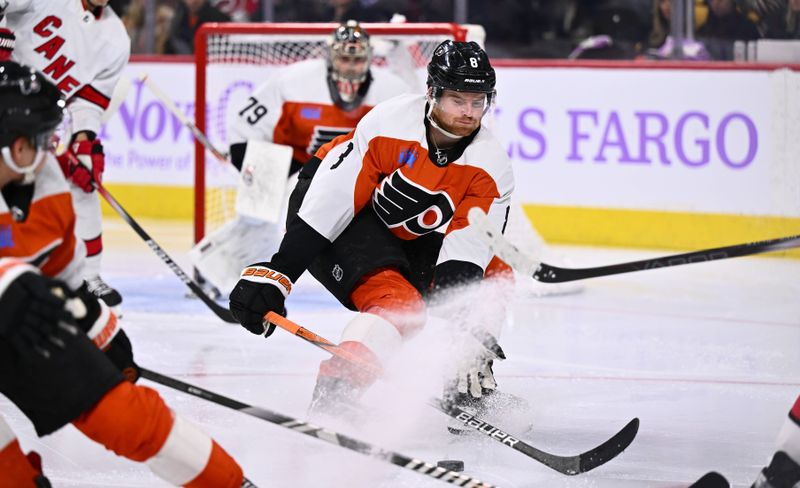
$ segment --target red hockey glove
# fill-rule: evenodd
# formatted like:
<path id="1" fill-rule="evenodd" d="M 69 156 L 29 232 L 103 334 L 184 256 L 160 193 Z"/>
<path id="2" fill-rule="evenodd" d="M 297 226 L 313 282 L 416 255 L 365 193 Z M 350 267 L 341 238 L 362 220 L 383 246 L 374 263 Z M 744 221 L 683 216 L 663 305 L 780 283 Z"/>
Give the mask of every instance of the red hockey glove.
<path id="1" fill-rule="evenodd" d="M 13 32 L 9 29 L 0 27 L 0 61 L 9 61 L 14 48 L 15 40 L 15 36 Z M 2 18 L 1 14 L 0 18 Z"/>
<path id="2" fill-rule="evenodd" d="M 292 287 L 292 281 L 282 273 L 269 267 L 271 263 L 257 263 L 246 267 L 243 271 L 239 280 L 230 294 L 230 309 L 233 316 L 239 321 L 241 325 L 254 334 L 269 336 L 274 332 L 275 326 L 271 323 L 267 328 L 263 321 L 263 316 L 268 312 L 272 311 L 282 315 L 286 314 L 284 302 Z"/>
<path id="3" fill-rule="evenodd" d="M 105 164 L 104 157 L 103 147 L 98 138 L 92 141 L 82 141 L 74 142 L 67 152 L 57 158 L 66 178 L 70 180 L 77 186 L 87 193 L 94 191 L 93 182 L 101 183 Z"/>

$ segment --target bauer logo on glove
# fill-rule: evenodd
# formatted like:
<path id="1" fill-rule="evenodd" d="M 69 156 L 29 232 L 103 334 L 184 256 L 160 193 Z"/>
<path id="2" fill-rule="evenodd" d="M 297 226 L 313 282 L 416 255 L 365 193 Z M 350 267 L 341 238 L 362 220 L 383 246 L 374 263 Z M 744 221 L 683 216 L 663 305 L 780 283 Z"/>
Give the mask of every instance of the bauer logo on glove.
<path id="1" fill-rule="evenodd" d="M 244 269 L 241 275 L 242 279 L 259 283 L 266 283 L 277 282 L 283 288 L 284 296 L 288 295 L 291 292 L 292 284 L 290 280 L 282 274 L 268 268 L 261 266 L 252 266 Z"/>

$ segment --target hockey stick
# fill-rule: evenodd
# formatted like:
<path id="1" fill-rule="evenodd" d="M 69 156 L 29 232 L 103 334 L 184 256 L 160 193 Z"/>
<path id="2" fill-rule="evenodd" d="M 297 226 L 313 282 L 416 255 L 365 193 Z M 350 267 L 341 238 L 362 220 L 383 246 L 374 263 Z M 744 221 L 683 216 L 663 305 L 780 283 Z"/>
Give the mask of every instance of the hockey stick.
<path id="1" fill-rule="evenodd" d="M 150 79 L 148 75 L 142 75 L 140 78 L 142 82 L 165 106 L 181 123 L 191 131 L 195 138 L 221 162 L 228 162 L 228 154 L 217 149 L 210 141 L 203 132 L 183 114 L 169 97 Z"/>
<path id="2" fill-rule="evenodd" d="M 613 459 L 627 448 L 633 441 L 638 431 L 639 419 L 634 418 L 616 434 L 599 446 L 576 456 L 560 456 L 548 453 L 532 446 L 450 403 L 437 398 L 431 398 L 427 403 L 438 410 L 502 444 L 512 448 L 541 463 L 563 474 L 574 475 L 589 471 Z M 275 325 L 294 335 L 299 337 L 334 355 L 368 370 L 374 374 L 380 374 L 373 365 L 364 361 L 359 357 L 305 328 L 274 312 L 270 312 L 264 316 L 265 321 Z"/>
<path id="3" fill-rule="evenodd" d="M 382 449 L 376 446 L 336 432 L 290 417 L 258 407 L 252 406 L 164 375 L 139 367 L 142 377 L 151 381 L 168 387 L 250 415 L 280 426 L 365 455 L 374 459 L 393 464 L 439 480 L 448 483 L 470 488 L 498 488 L 495 486 L 455 471 L 451 471 L 417 459 L 408 457 L 399 453 Z"/>
<path id="4" fill-rule="evenodd" d="M 168 266 L 189 288 L 198 297 L 220 318 L 226 322 L 237 323 L 228 309 L 218 304 L 205 293 L 200 286 L 193 281 L 151 237 L 101 184 L 94 182 L 95 188 L 108 203 L 133 229 L 145 242 L 161 260 L 165 262 Z"/>
<path id="5" fill-rule="evenodd" d="M 101 117 L 101 124 L 106 124 L 117 111 L 126 98 L 128 93 L 132 87 L 132 83 L 129 78 L 122 76 L 118 81 L 114 89 L 108 105 Z"/>
<path id="6" fill-rule="evenodd" d="M 559 283 L 632 272 L 746 256 L 800 247 L 800 235 L 792 236 L 671 255 L 617 264 L 584 268 L 564 268 L 541 262 L 525 254 L 507 240 L 500 232 L 495 229 L 484 212 L 476 207 L 471 209 L 468 214 L 469 223 L 477 229 L 482 240 L 489 245 L 494 254 L 520 273 L 530 275 L 539 282 L 552 283 Z"/>

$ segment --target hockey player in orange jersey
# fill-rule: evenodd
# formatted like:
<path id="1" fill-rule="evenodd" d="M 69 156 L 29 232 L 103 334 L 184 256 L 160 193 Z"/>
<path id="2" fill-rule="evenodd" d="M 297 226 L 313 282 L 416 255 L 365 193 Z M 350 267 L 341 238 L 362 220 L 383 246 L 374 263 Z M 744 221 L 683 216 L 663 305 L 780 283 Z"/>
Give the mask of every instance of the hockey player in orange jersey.
<path id="1" fill-rule="evenodd" d="M 481 281 L 493 255 L 467 222 L 467 213 L 474 206 L 484 210 L 499 229 L 504 227 L 514 184 L 511 164 L 500 142 L 480 122 L 495 98 L 495 74 L 486 54 L 476 43 L 446 41 L 437 47 L 428 66 L 427 95 L 402 95 L 379 105 L 363 118 L 357 128 L 304 166 L 290 200 L 287 230 L 278 252 L 269 261 L 247 266 L 230 296 L 230 311 L 251 333 L 271 335 L 273 326 L 266 328 L 262 318 L 267 311 L 285 313 L 284 302 L 293 284 L 306 268 L 345 306 L 360 313 L 345 327 L 339 344 L 379 368 L 398 349 L 402 341 L 421 329 L 427 321 L 425 295 L 442 293 L 462 284 Z M 375 378 L 335 357 L 321 364 L 312 406 L 325 410 L 361 393 Z M 491 362 L 502 355 L 502 350 L 483 348 L 484 340 L 457 367 L 450 383 L 462 399 L 480 399 L 496 388 Z M 495 328 L 481 331 L 491 339 L 500 331 Z"/>
<path id="2" fill-rule="evenodd" d="M 371 68 L 372 50 L 368 33 L 356 21 L 349 21 L 336 28 L 331 36 L 327 59 L 312 59 L 301 61 L 280 69 L 258 88 L 239 110 L 229 131 L 231 161 L 242 174 L 243 178 L 285 181 L 288 176 L 295 175 L 302 165 L 323 145 L 339 135 L 349 133 L 374 105 L 402 93 L 411 91 L 411 87 L 388 68 Z M 285 210 L 288 194 L 263 195 L 257 182 L 240 186 L 240 192 L 252 188 L 258 203 L 253 211 L 238 214 L 235 219 L 210 234 L 195 246 L 190 254 L 194 266 L 206 280 L 220 290 L 229 291 L 238 279 L 241 267 L 276 252 L 284 227 L 279 217 Z"/>
<path id="3" fill-rule="evenodd" d="M 75 232 L 87 250 L 82 279 L 86 280 L 90 291 L 119 313 L 122 299 L 118 291 L 109 286 L 101 277 L 102 237 L 102 220 L 99 197 L 92 182 L 101 181 L 105 165 L 103 144 L 98 137 L 101 129 L 101 116 L 109 104 L 111 96 L 130 55 L 130 41 L 121 21 L 111 8 L 107 7 L 108 0 L 1 0 L 0 5 L 0 17 L 16 36 L 16 46 L 11 58 L 18 62 L 33 67 L 55 85 L 66 98 L 68 119 L 63 128 L 62 141 L 73 157 L 61 156 L 59 162 L 70 184 L 77 219 Z"/>
<path id="4" fill-rule="evenodd" d="M 85 248 L 77 243 L 74 233 L 75 219 L 68 185 L 49 149 L 54 129 L 61 121 L 65 103 L 56 87 L 32 69 L 13 62 L 0 62 L 0 392 L 11 400 L 32 422 L 38 435 L 44 436 L 70 423 L 83 434 L 121 456 L 147 464 L 155 474 L 175 485 L 236 488 L 249 485 L 237 463 L 213 440 L 169 409 L 155 390 L 133 384 L 138 375 L 129 341 L 109 307 L 87 290 L 81 277 Z M 25 456 L 12 431 L 0 417 L 0 488 L 47 486 L 36 455 Z"/>

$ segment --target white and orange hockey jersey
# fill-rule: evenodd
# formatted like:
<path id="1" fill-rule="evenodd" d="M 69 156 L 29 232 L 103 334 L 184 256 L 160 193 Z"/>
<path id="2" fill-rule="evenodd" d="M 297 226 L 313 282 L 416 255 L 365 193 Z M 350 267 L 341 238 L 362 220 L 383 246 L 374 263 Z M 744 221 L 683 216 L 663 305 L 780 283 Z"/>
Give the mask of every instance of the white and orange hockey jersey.
<path id="1" fill-rule="evenodd" d="M 83 281 L 82 268 L 84 264 L 85 246 L 78 244 L 74 234 L 75 218 L 70 191 L 56 160 L 51 154 L 47 154 L 42 168 L 33 185 L 33 196 L 24 222 L 16 220 L 21 211 L 9 199 L 9 192 L 15 190 L 14 185 L 8 185 L 2 190 L 3 196 L 0 200 L 0 257 L 13 257 L 18 258 L 41 269 L 43 274 L 64 281 L 72 289 L 78 288 Z"/>
<path id="2" fill-rule="evenodd" d="M 454 147 L 433 159 L 426 131 L 426 97 L 422 95 L 401 95 L 378 106 L 365 116 L 351 135 L 342 137 L 325 156 L 315 174 L 298 214 L 300 218 L 328 240 L 333 241 L 341 234 L 357 213 L 369 204 L 384 223 L 398 238 L 409 240 L 434 231 L 446 233 L 436 264 L 452 260 L 473 263 L 485 270 L 493 255 L 491 251 L 468 225 L 467 216 L 469 209 L 475 207 L 483 208 L 498 229 L 504 227 L 514 186 L 514 181 L 511 163 L 502 145 L 486 127 L 482 127 L 473 135 L 463 139 Z"/>
<path id="3" fill-rule="evenodd" d="M 130 55 L 130 41 L 124 26 L 113 10 L 107 7 L 101 9 L 98 17 L 83 8 L 82 0 L 0 0 L 0 12 L 5 14 L 6 26 L 16 34 L 16 45 L 12 56 L 16 61 L 33 67 L 45 75 L 64 95 L 67 100 L 71 126 L 68 131 L 73 134 L 82 131 L 100 132 L 102 113 L 108 106 L 114 88 Z"/>
<path id="4" fill-rule="evenodd" d="M 323 145 L 338 136 L 350 132 L 373 106 L 394 96 L 412 91 L 404 81 L 387 69 L 371 69 L 372 80 L 362 104 L 357 108 L 348 112 L 334 105 L 327 80 L 327 65 L 324 59 L 312 59 L 298 62 L 279 70 L 254 92 L 232 123 L 229 140 L 230 144 L 244 143 L 252 139 L 287 145 L 293 147 L 293 159 L 303 163 Z"/>

